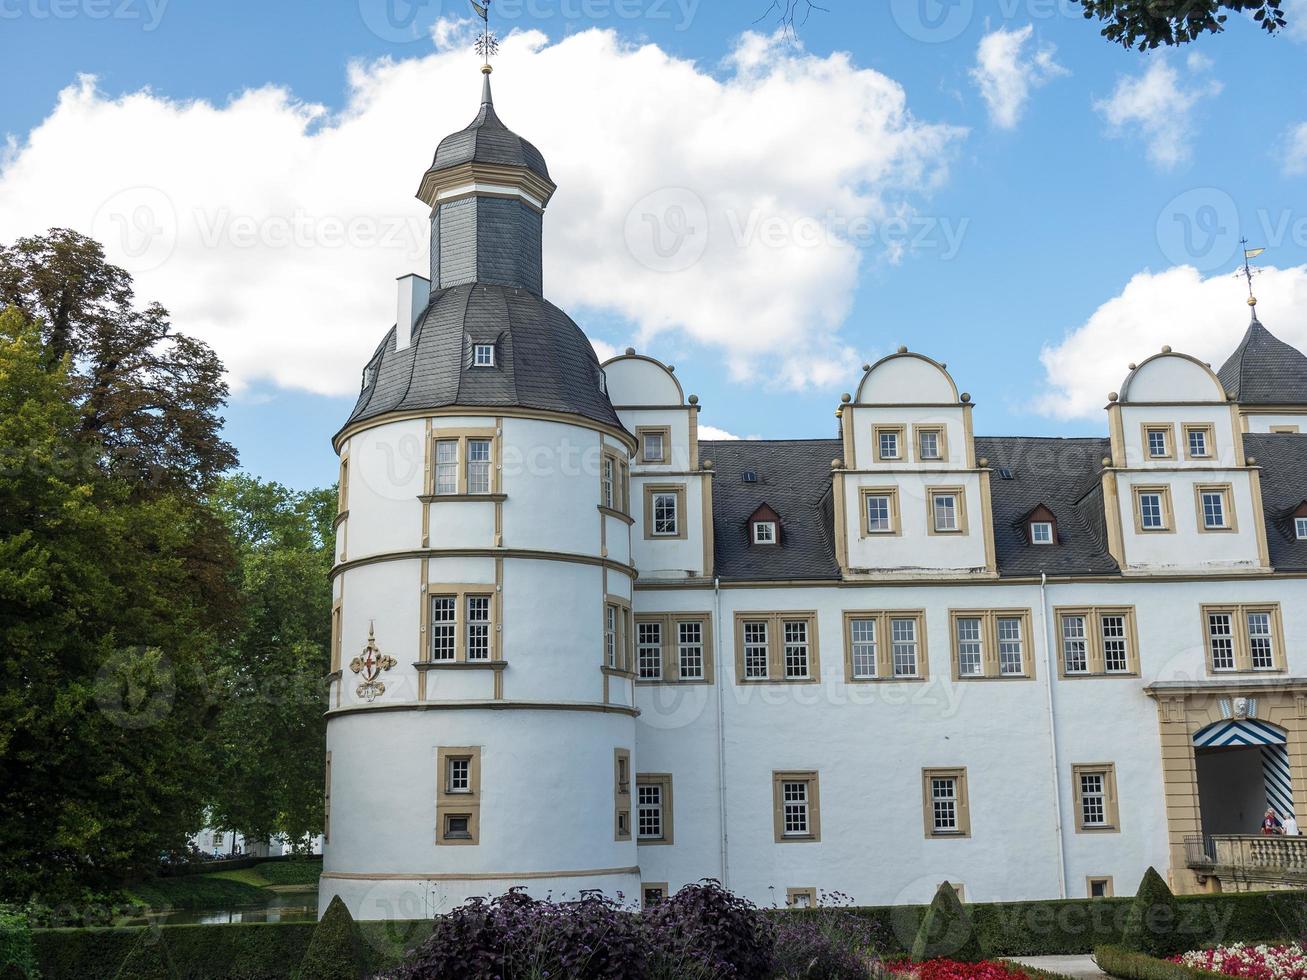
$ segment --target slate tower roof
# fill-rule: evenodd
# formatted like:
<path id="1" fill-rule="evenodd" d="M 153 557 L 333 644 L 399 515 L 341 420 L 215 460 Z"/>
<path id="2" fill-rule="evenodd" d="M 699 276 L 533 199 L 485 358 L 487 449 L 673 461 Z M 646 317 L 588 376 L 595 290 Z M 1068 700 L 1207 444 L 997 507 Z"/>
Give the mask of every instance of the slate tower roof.
<path id="1" fill-rule="evenodd" d="M 1292 346 L 1278 339 L 1261 324 L 1254 311 L 1251 323 L 1241 342 L 1218 372 L 1219 379 L 1231 399 L 1246 405 L 1294 405 L 1307 404 L 1307 356 Z"/>
<path id="2" fill-rule="evenodd" d="M 417 195 L 432 207 L 430 296 L 425 308 L 392 327 L 364 368 L 362 390 L 345 426 L 388 414 L 458 406 L 491 409 L 515 407 L 575 415 L 620 429 L 621 423 L 607 395 L 601 364 L 585 334 L 565 313 L 542 297 L 542 213 L 554 189 L 543 156 L 534 146 L 506 128 L 495 113 L 486 70 L 480 110 L 470 126 L 442 139 Z M 474 345 L 493 347 L 493 364 L 473 366 Z"/>

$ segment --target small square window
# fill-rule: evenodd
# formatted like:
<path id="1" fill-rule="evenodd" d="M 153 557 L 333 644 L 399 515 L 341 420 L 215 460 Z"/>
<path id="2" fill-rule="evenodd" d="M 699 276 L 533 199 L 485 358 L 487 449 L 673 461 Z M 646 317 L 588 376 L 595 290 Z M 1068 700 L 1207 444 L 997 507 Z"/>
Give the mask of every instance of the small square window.
<path id="1" fill-rule="evenodd" d="M 471 759 L 467 757 L 452 757 L 447 760 L 447 793 L 471 794 Z"/>
<path id="2" fill-rule="evenodd" d="M 1227 529 L 1226 499 L 1224 491 L 1202 491 L 1201 496 L 1201 501 L 1204 529 Z"/>
<path id="3" fill-rule="evenodd" d="M 917 434 L 919 458 L 924 461 L 937 461 L 942 459 L 940 433 L 939 429 L 920 429 Z"/>
<path id="4" fill-rule="evenodd" d="M 756 521 L 753 525 L 753 543 L 761 545 L 773 544 L 777 543 L 777 526 L 775 522 L 767 521 Z"/>
<path id="5" fill-rule="evenodd" d="M 473 348 L 473 367 L 493 367 L 495 363 L 495 349 L 493 344 L 475 344 Z"/>
<path id="6" fill-rule="evenodd" d="M 1043 521 L 1031 522 L 1030 529 L 1032 543 L 1038 545 L 1050 545 L 1054 544 L 1053 526 L 1051 522 Z"/>
<path id="7" fill-rule="evenodd" d="M 1295 526 L 1295 535 L 1298 540 L 1307 540 L 1307 517 L 1296 517 L 1294 522 Z"/>
<path id="8" fill-rule="evenodd" d="M 447 814 L 445 818 L 444 837 L 450 840 L 470 840 L 472 836 L 470 829 L 470 814 Z"/>
<path id="9" fill-rule="evenodd" d="M 1208 458 L 1211 454 L 1210 448 L 1209 431 L 1205 428 L 1195 427 L 1186 429 L 1188 454 L 1192 458 Z"/>
<path id="10" fill-rule="evenodd" d="M 881 534 L 893 535 L 897 532 L 896 495 L 894 491 L 863 491 L 863 503 L 865 523 L 865 531 L 866 535 Z"/>
<path id="11" fill-rule="evenodd" d="M 1145 427 L 1145 434 L 1146 450 L 1149 459 L 1170 459 L 1173 455 L 1171 445 L 1172 431 L 1169 427 Z"/>
<path id="12" fill-rule="evenodd" d="M 961 530 L 960 515 L 959 495 L 953 491 L 943 492 L 936 491 L 930 494 L 933 529 L 936 533 L 953 533 Z"/>
<path id="13" fill-rule="evenodd" d="M 657 905 L 666 900 L 667 896 L 668 888 L 664 882 L 657 884 L 644 884 L 642 887 L 642 903 L 644 908 L 650 908 Z"/>
<path id="14" fill-rule="evenodd" d="M 877 439 L 877 447 L 882 460 L 897 460 L 899 456 L 898 435 L 898 429 L 882 429 Z"/>
<path id="15" fill-rule="evenodd" d="M 1104 898 L 1113 896 L 1112 878 L 1108 876 L 1090 877 L 1087 880 L 1087 887 L 1089 898 Z"/>
<path id="16" fill-rule="evenodd" d="M 639 429 L 638 434 L 640 441 L 640 461 L 644 463 L 664 463 L 668 461 L 668 443 L 670 435 L 669 430 L 665 428 Z"/>

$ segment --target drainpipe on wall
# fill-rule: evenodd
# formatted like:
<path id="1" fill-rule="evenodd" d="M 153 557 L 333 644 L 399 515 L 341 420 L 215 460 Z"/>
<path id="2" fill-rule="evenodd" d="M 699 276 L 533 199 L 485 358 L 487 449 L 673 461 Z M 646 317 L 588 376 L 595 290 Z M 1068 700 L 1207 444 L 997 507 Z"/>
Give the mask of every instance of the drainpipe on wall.
<path id="1" fill-rule="evenodd" d="M 717 659 L 714 673 L 717 722 L 717 755 L 719 786 L 720 863 L 722 888 L 730 888 L 729 873 L 726 788 L 725 783 L 725 742 L 724 723 L 723 672 L 720 578 L 714 575 L 714 647 Z"/>
<path id="2" fill-rule="evenodd" d="M 1060 766 L 1054 703 L 1053 680 L 1056 669 L 1054 638 L 1049 635 L 1050 619 L 1048 615 L 1047 580 L 1046 572 L 1041 571 L 1040 586 L 1041 601 L 1040 606 L 1041 629 L 1046 649 L 1045 684 L 1050 741 L 1050 762 L 1053 780 L 1053 800 L 1055 827 L 1058 855 L 1058 866 L 1060 898 L 1068 898 L 1066 860 L 1060 792 L 1059 770 Z"/>

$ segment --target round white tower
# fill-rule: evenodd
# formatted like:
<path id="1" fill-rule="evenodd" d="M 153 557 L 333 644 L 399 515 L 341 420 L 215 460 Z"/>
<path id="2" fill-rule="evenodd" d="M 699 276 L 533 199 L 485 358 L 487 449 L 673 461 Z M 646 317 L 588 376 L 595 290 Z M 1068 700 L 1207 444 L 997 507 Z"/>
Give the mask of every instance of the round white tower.
<path id="1" fill-rule="evenodd" d="M 431 278 L 402 277 L 396 323 L 365 367 L 359 401 L 333 443 L 341 458 L 341 497 L 333 587 L 333 658 L 327 732 L 327 823 L 320 910 L 339 894 L 358 918 L 416 918 L 452 908 L 467 898 L 524 886 L 533 894 L 575 894 L 585 888 L 637 896 L 640 878 L 631 822 L 635 717 L 632 670 L 630 513 L 627 470 L 634 443 L 609 402 L 598 358 L 576 323 L 542 297 L 541 220 L 554 187 L 540 152 L 502 125 L 493 109 L 487 68 L 480 111 L 470 126 L 442 140 L 417 195 L 431 207 Z"/>

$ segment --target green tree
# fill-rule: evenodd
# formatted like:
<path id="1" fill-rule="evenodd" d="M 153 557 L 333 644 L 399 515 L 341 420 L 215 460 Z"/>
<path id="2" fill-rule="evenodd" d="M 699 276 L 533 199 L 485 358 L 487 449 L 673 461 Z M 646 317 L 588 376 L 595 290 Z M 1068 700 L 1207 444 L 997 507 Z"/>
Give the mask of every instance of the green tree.
<path id="1" fill-rule="evenodd" d="M 1127 48 L 1145 50 L 1188 43 L 1206 34 L 1223 32 L 1230 13 L 1249 14 L 1268 34 L 1283 30 L 1287 22 L 1282 9 L 1283 0 L 1077 0 L 1083 8 L 1085 19 L 1097 18 L 1102 24 L 1102 36 Z"/>
<path id="2" fill-rule="evenodd" d="M 220 773 L 211 813 L 214 824 L 262 840 L 283 832 L 297 845 L 323 829 L 325 675 L 329 669 L 331 589 L 328 576 L 333 560 L 336 493 L 333 488 L 299 492 L 241 474 L 220 480 L 211 501 L 236 543 L 243 600 L 239 633 L 224 649 L 215 761 Z"/>
<path id="3" fill-rule="evenodd" d="M 149 486 L 203 489 L 236 463 L 236 450 L 221 437 L 221 410 L 228 392 L 221 361 L 207 344 L 173 330 L 166 310 L 156 302 L 137 310 L 130 274 L 106 262 L 101 244 L 69 229 L 52 229 L 44 236 L 20 239 L 10 246 L 0 246 L 0 308 L 11 306 L 40 326 L 46 366 L 68 365 L 68 391 L 78 410 L 78 429 L 111 470 Z"/>
<path id="4" fill-rule="evenodd" d="M 154 868 L 164 851 L 183 849 L 201 814 L 210 779 L 204 738 L 212 717 L 205 667 L 216 636 L 205 574 L 198 574 L 190 558 L 196 539 L 213 525 L 187 495 L 161 490 L 144 496 L 136 482 L 101 467 L 93 439 L 86 439 L 67 355 L 52 363 L 40 328 L 10 307 L 0 312 L 0 778 L 6 801 L 0 812 L 0 897 L 65 896 L 82 888 L 110 888 L 127 876 Z"/>
<path id="5" fill-rule="evenodd" d="M 976 962 L 984 958 L 972 919 L 949 882 L 942 882 L 923 918 L 911 949 L 911 960 L 918 962 L 942 957 L 964 962 Z"/>
<path id="6" fill-rule="evenodd" d="M 356 980 L 361 974 L 357 928 L 347 908 L 339 896 L 335 896 L 314 931 L 299 969 L 298 980 Z"/>
<path id="7" fill-rule="evenodd" d="M 1123 930 L 1122 947 L 1155 957 L 1164 958 L 1185 950 L 1184 937 L 1178 933 L 1179 917 L 1176 899 L 1165 881 L 1154 868 L 1149 867 L 1143 877 L 1135 897 L 1128 910 Z"/>

